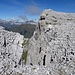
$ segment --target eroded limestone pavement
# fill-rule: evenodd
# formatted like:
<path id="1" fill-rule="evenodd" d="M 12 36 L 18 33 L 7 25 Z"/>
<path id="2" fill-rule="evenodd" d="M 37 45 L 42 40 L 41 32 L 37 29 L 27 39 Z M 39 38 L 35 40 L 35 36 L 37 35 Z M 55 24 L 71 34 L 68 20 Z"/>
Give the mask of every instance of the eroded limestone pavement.
<path id="1" fill-rule="evenodd" d="M 3 35 L 0 38 L 1 39 L 0 50 L 1 51 L 0 58 L 0 73 L 4 75 L 8 75 L 6 74 L 13 75 L 75 75 L 75 15 L 74 13 L 70 13 L 56 12 L 52 10 L 48 9 L 49 10 L 44 10 L 40 16 L 39 20 L 33 35 L 29 41 L 28 44 L 28 51 L 27 56 L 25 55 L 27 57 L 27 61 L 25 57 L 26 65 L 18 64 L 21 58 L 23 51 L 22 45 L 21 45 L 23 41 L 23 36 L 17 33 L 14 33 L 6 31 L 2 29 L 2 31 L 0 28 L 0 35 Z M 13 39 L 16 38 L 15 40 Z M 9 33 L 11 34 L 8 34 Z M 22 52 L 19 52 L 20 51 Z M 12 54 L 9 54 L 10 53 Z"/>
<path id="2" fill-rule="evenodd" d="M 23 41 L 23 36 L 18 33 L 6 31 L 3 27 L 0 27 L 0 75 L 12 75 L 13 69 L 17 67 L 18 67 L 19 59 L 20 61 L 23 51 L 22 45 Z"/>

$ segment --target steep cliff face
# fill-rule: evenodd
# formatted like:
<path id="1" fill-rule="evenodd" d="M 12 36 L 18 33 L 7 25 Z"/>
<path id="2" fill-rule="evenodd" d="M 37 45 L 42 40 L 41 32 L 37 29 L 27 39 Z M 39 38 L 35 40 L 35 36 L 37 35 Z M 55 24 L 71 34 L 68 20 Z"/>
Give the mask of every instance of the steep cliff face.
<path id="1" fill-rule="evenodd" d="M 29 42 L 29 46 L 28 57 L 27 64 L 31 65 L 35 65 L 46 66 L 50 67 L 51 72 L 52 74 L 50 75 L 55 75 L 53 74 L 60 75 L 74 75 L 75 73 L 75 69 L 74 71 L 75 65 L 75 14 L 66 13 L 51 11 L 53 10 L 45 10 L 40 16 L 37 27 L 36 26 L 36 31 L 35 31 L 33 36 L 32 37 Z"/>
<path id="2" fill-rule="evenodd" d="M 52 10 L 45 10 L 40 16 L 38 23 L 36 27 L 36 29 L 31 39 L 25 39 L 23 43 L 23 36 L 18 33 L 9 32 L 3 29 L 5 28 L 1 27 L 0 28 L 0 75 L 75 75 L 75 14 L 68 13 L 56 12 Z M 24 54 L 23 58 L 24 58 L 25 61 L 24 61 L 26 65 L 20 66 L 22 54 Z M 22 46 L 22 44 L 24 48 L 24 52 Z"/>
<path id="3" fill-rule="evenodd" d="M 22 45 L 23 41 L 23 36 L 18 33 L 15 33 L 4 30 L 4 28 L 2 27 L 0 27 L 0 75 L 7 75 L 8 72 L 10 75 L 13 75 L 11 74 L 13 69 L 19 66 L 19 62 L 21 58 L 23 51 Z"/>

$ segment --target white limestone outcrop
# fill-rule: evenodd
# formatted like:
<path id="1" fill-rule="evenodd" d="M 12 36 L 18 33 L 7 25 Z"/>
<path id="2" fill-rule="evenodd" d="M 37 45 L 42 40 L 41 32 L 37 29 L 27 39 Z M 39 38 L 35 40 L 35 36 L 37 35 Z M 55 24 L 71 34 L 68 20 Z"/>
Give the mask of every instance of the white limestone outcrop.
<path id="1" fill-rule="evenodd" d="M 75 75 L 75 15 L 74 13 L 70 13 L 56 12 L 52 10 L 49 10 L 51 9 L 43 11 L 43 12 L 40 16 L 39 20 L 33 35 L 30 39 L 29 42 L 25 43 L 27 42 L 23 43 L 23 45 L 26 43 L 25 47 L 27 47 L 23 49 L 29 48 L 28 49 L 28 51 L 26 65 L 21 66 L 18 64 L 22 62 L 19 62 L 19 61 L 22 55 L 23 50 L 22 45 L 23 40 L 23 36 L 17 33 L 9 32 L 4 30 L 4 28 L 0 28 L 0 75 Z"/>
<path id="2" fill-rule="evenodd" d="M 28 57 L 27 64 L 30 65 L 34 65 L 45 66 L 50 67 L 51 71 L 51 74 L 49 75 L 75 75 L 75 14 L 73 13 L 68 13 L 56 12 L 52 10 L 45 10 L 40 16 L 37 27 L 36 26 L 36 31 L 35 31 L 33 36 L 32 37 L 29 42 L 29 46 Z"/>
<path id="3" fill-rule="evenodd" d="M 0 28 L 0 75 L 8 75 L 5 73 L 10 72 L 9 74 L 12 75 L 11 72 L 13 69 L 19 66 L 19 62 L 23 53 L 22 42 L 23 44 L 23 36 L 18 33 L 12 32 L 10 32 L 3 29 L 5 28 L 1 27 Z"/>

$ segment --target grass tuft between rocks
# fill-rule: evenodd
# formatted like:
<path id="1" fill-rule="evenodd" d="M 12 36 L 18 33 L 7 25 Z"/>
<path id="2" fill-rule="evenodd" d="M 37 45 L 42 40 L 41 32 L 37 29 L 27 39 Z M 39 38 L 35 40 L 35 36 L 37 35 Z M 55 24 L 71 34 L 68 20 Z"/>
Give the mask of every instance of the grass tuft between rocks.
<path id="1" fill-rule="evenodd" d="M 23 54 L 24 64 L 26 64 L 28 52 L 28 50 L 26 50 Z"/>

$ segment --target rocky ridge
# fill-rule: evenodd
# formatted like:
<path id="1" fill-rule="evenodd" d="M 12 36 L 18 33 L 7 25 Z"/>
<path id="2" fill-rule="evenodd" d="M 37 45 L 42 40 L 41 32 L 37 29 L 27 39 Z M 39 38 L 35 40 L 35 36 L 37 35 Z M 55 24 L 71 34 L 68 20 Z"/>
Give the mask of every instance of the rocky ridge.
<path id="1" fill-rule="evenodd" d="M 13 32 L 15 33 L 7 31 L 2 27 L 0 25 L 0 75 L 5 75 L 9 74 L 12 75 L 12 73 L 13 69 L 14 69 L 19 66 L 19 62 L 23 53 L 22 42 L 23 44 L 23 36 L 18 33 Z"/>
<path id="2" fill-rule="evenodd" d="M 38 23 L 36 27 L 36 29 L 33 35 L 28 42 L 23 43 L 23 36 L 19 35 L 21 34 L 9 32 L 4 30 L 4 28 L 2 28 L 1 27 L 0 32 L 1 38 L 0 36 L 1 42 L 0 46 L 1 50 L 0 51 L 4 53 L 2 54 L 1 52 L 0 57 L 1 62 L 0 65 L 0 74 L 3 75 L 75 75 L 75 14 L 73 13 L 66 13 L 58 12 L 48 9 L 49 10 L 44 10 L 42 14 L 40 16 Z M 27 65 L 22 65 L 22 64 L 23 61 L 20 62 L 21 64 L 19 64 L 20 59 L 21 60 L 23 50 L 22 46 L 23 44 L 25 48 L 24 48 L 26 52 L 26 48 L 28 52 L 27 56 L 25 55 L 27 58 L 27 59 L 25 64 Z M 7 55 L 10 53 L 12 53 L 11 55 Z M 9 37 L 4 37 L 7 35 Z M 15 39 L 14 41 L 12 40 L 13 38 Z M 15 45 L 17 46 L 12 46 Z M 15 61 L 16 63 L 13 62 Z M 19 52 L 20 51 L 22 52 Z"/>
<path id="3" fill-rule="evenodd" d="M 36 65 L 50 67 L 50 72 L 52 73 L 47 75 L 51 75 L 75 75 L 75 14 L 73 13 L 68 13 L 56 12 L 52 10 L 45 10 L 40 16 L 37 27 L 36 28 L 36 32 L 35 30 L 34 34 L 30 40 L 29 44 L 29 48 L 27 64 L 32 65 Z"/>

